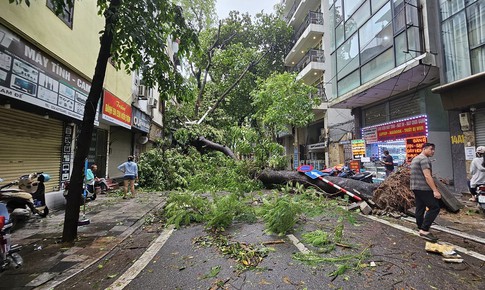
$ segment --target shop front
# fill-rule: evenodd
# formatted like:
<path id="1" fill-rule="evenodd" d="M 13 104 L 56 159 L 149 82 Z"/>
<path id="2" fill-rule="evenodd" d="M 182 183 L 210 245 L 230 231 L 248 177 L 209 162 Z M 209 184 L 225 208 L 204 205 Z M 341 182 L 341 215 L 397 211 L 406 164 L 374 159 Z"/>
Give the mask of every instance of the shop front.
<path id="1" fill-rule="evenodd" d="M 132 107 L 132 130 L 135 142 L 134 143 L 134 155 L 138 157 L 147 150 L 147 144 L 149 140 L 149 136 L 151 119 L 150 116 L 139 109 L 135 107 Z"/>
<path id="2" fill-rule="evenodd" d="M 109 144 L 107 165 L 108 163 L 108 177 L 113 178 L 122 176 L 122 174 L 117 168 L 118 165 L 126 161 L 128 156 L 133 154 L 133 136 L 131 131 L 132 113 L 132 107 L 105 89 L 103 96 L 103 102 L 101 118 L 102 122 L 109 125 L 109 135 L 108 139 Z"/>
<path id="3" fill-rule="evenodd" d="M 382 181 L 385 177 L 385 169 L 382 162 L 384 151 L 388 151 L 393 158 L 395 166 L 399 166 L 405 163 L 409 163 L 412 159 L 421 152 L 421 146 L 426 142 L 428 134 L 428 122 L 426 115 L 416 116 L 363 128 L 362 129 L 362 140 L 352 140 L 353 152 L 360 152 L 360 154 L 354 154 L 353 160 L 361 160 L 363 169 L 367 171 L 371 171 L 375 173 L 375 179 L 377 182 Z M 354 149 L 357 145 L 362 151 Z"/>
<path id="4" fill-rule="evenodd" d="M 83 118 L 85 103 L 91 86 L 90 82 L 65 64 L 60 62 L 42 49 L 0 24 L 0 149 L 0 159 L 3 165 L 0 171 L 0 176 L 6 180 L 17 179 L 20 175 L 42 171 L 51 175 L 51 180 L 46 183 L 46 191 L 59 190 L 62 181 L 69 179 L 72 168 L 72 163 L 75 144 L 75 123 L 79 123 Z M 97 118 L 95 124 L 99 124 Z"/>

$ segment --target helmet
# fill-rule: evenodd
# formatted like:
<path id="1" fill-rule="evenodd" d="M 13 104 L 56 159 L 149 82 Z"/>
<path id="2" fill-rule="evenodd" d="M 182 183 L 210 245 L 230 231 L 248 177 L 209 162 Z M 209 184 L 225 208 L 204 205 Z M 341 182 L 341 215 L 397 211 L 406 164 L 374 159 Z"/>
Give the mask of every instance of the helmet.
<path id="1" fill-rule="evenodd" d="M 478 146 L 476 149 L 476 153 L 481 154 L 485 154 L 485 146 Z"/>

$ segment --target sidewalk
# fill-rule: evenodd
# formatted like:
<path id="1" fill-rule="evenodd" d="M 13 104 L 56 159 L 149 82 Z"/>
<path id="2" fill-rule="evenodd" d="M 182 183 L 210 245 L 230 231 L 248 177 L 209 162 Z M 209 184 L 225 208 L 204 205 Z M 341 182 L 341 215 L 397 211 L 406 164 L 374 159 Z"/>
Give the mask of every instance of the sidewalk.
<path id="1" fill-rule="evenodd" d="M 12 233 L 12 243 L 23 245 L 20 254 L 24 260 L 24 265 L 19 269 L 10 269 L 0 274 L 1 288 L 16 289 L 51 289 L 100 260 L 120 243 L 128 237 L 145 222 L 144 216 L 151 211 L 163 206 L 165 197 L 156 193 L 139 193 L 137 197 L 125 200 L 113 194 L 101 195 L 94 201 L 88 202 L 86 206 L 86 218 L 90 219 L 90 224 L 78 227 L 78 240 L 72 248 L 61 242 L 64 218 L 64 211 L 53 211 L 46 219 L 34 216 L 21 228 Z M 81 207 L 80 218 L 83 215 Z"/>

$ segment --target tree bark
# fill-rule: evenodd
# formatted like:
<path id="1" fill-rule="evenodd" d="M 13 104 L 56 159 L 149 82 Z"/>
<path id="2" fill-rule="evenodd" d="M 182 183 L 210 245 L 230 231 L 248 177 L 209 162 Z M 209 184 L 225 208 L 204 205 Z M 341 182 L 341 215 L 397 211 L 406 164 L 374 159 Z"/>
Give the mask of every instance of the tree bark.
<path id="1" fill-rule="evenodd" d="M 339 193 L 340 191 L 319 179 L 312 179 L 304 174 L 296 171 L 277 171 L 266 169 L 256 178 L 259 180 L 266 186 L 283 185 L 289 182 L 297 182 L 306 186 L 313 186 L 318 188 L 329 194 Z M 364 199 L 372 199 L 373 195 L 373 191 L 377 188 L 377 184 L 373 184 L 351 179 L 329 176 L 324 178 L 353 193 L 357 193 L 356 189 Z M 343 191 L 341 195 L 344 195 Z"/>
<path id="2" fill-rule="evenodd" d="M 232 151 L 232 150 L 225 146 L 211 141 L 206 139 L 206 138 L 202 136 L 200 137 L 199 137 L 197 141 L 202 143 L 205 146 L 209 148 L 214 150 L 219 151 L 230 157 L 235 160 L 237 160 L 237 158 L 233 152 Z"/>
<path id="3" fill-rule="evenodd" d="M 77 232 L 80 209 L 80 197 L 83 191 L 83 169 L 85 160 L 88 155 L 90 143 L 94 126 L 94 122 L 96 114 L 96 109 L 103 90 L 103 86 L 108 59 L 110 55 L 113 36 L 113 31 L 117 17 L 117 10 L 121 0 L 112 0 L 105 14 L 105 29 L 101 38 L 101 43 L 91 87 L 85 106 L 81 130 L 77 142 L 78 146 L 74 158 L 73 169 L 70 181 L 70 186 L 67 201 L 62 239 L 63 242 L 73 242 L 77 237 Z"/>

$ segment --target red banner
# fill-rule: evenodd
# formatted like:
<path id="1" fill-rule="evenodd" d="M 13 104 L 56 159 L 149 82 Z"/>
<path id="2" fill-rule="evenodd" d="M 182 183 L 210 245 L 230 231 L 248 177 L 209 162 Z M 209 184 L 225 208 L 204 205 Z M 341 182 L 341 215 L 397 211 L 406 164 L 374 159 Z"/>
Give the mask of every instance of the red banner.
<path id="1" fill-rule="evenodd" d="M 116 124 L 126 128 L 131 129 L 131 122 L 132 110 L 131 106 L 124 102 L 120 99 L 109 92 L 105 90 L 104 93 L 103 107 L 102 114 L 102 118 Z"/>

